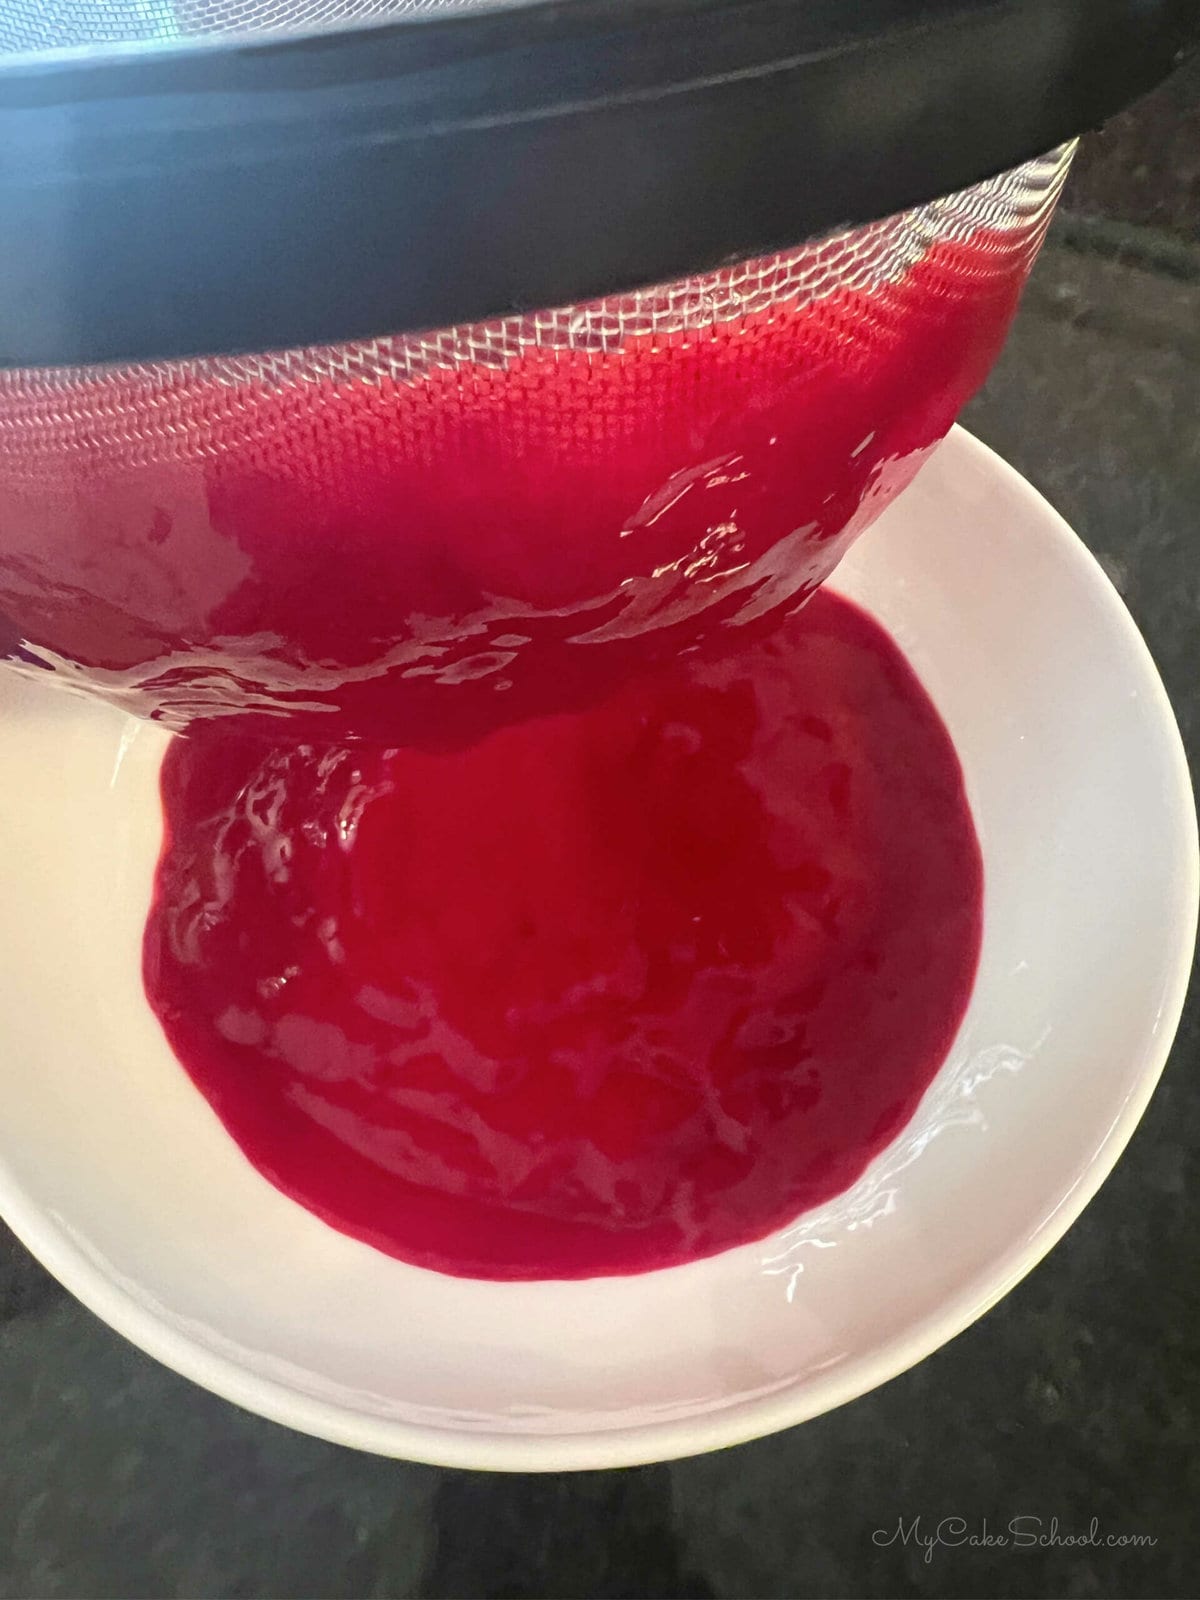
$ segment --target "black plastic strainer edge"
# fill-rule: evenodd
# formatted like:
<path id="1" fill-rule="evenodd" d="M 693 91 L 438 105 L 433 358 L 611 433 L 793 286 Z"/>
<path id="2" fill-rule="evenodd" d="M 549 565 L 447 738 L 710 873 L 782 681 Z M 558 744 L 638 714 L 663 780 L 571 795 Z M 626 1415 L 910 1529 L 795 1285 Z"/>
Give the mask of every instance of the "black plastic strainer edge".
<path id="1" fill-rule="evenodd" d="M 866 221 L 988 177 L 1088 129 L 1164 78 L 1200 35 L 1199 0 L 551 0 L 539 4 L 406 21 L 321 35 L 11 59 L 0 75 L 0 366 L 42 366 L 261 350 L 442 326 L 591 298 L 792 245 L 839 225 Z"/>

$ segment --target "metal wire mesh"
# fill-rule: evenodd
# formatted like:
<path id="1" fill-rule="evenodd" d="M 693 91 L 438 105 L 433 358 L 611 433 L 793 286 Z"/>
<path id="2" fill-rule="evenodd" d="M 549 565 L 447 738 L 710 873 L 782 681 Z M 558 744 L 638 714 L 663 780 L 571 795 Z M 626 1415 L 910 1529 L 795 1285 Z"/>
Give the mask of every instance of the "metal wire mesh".
<path id="1" fill-rule="evenodd" d="M 322 31 L 423 13 L 478 9 L 502 0 L 6 0 L 0 8 L 0 56 L 63 48 L 243 34 L 271 35 Z"/>
<path id="2" fill-rule="evenodd" d="M 204 459 L 254 435 L 264 395 L 289 388 L 315 393 L 321 384 L 410 384 L 437 370 L 466 369 L 470 375 L 506 367 L 532 351 L 584 352 L 593 357 L 734 323 L 755 329 L 824 301 L 833 337 L 870 335 L 846 323 L 841 308 L 901 278 L 934 247 L 988 234 L 994 244 L 976 257 L 974 272 L 1010 274 L 1035 254 L 1066 171 L 1070 150 L 1055 152 L 995 179 L 919 208 L 786 251 L 648 289 L 587 303 L 426 332 L 259 354 L 93 368 L 21 369 L 0 372 L 0 482 L 46 483 L 83 455 L 128 464 Z"/>
<path id="3" fill-rule="evenodd" d="M 848 544 L 908 481 L 985 376 L 1002 342 L 1070 161 L 1065 149 L 954 196 L 781 253 L 623 295 L 462 326 L 284 351 L 102 367 L 16 370 L 0 374 L 0 647 L 22 663 L 174 725 L 214 715 L 442 747 L 467 742 L 511 721 L 587 701 L 630 671 L 794 609 L 829 573 Z"/>

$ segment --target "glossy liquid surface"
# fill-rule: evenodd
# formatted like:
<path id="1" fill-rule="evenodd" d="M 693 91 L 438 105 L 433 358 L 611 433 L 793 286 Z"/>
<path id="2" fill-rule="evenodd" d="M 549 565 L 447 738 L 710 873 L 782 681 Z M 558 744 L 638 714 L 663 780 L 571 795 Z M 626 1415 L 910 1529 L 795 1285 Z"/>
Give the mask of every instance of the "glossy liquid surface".
<path id="1" fill-rule="evenodd" d="M 844 1189 L 903 1126 L 944 1058 L 970 994 L 981 939 L 982 865 L 954 749 L 929 699 L 884 631 L 847 602 L 823 593 L 770 636 L 720 662 L 684 657 L 582 713 L 529 720 L 454 754 L 355 746 L 270 748 L 213 722 L 172 745 L 162 773 L 167 835 L 145 939 L 146 991 L 179 1058 L 250 1160 L 281 1189 L 335 1226 L 407 1261 L 454 1274 L 492 1278 L 584 1277 L 665 1267 L 759 1238 Z"/>

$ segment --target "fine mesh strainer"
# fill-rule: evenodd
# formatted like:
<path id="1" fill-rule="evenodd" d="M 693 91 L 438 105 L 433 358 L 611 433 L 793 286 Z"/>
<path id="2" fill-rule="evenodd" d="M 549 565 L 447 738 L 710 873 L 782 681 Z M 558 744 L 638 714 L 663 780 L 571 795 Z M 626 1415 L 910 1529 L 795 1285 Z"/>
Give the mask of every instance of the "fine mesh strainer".
<path id="1" fill-rule="evenodd" d="M 411 14 L 476 9 L 505 0 L 101 0 L 7 0 L 0 21 L 0 50 L 11 53 L 57 50 L 62 48 L 248 34 L 262 37 L 343 28 L 350 25 L 383 21 Z"/>
<path id="2" fill-rule="evenodd" d="M 947 430 L 997 354 L 1069 163 L 1069 144 L 931 200 L 948 177 L 986 173 L 1104 110 L 1117 90 L 1096 48 L 1124 43 L 1122 92 L 1164 68 L 1194 7 L 1097 4 L 1076 39 L 1030 26 L 1069 5 L 864 2 L 849 20 L 827 3 L 574 0 L 527 6 L 398 0 L 50 0 L 11 0 L 0 22 L 0 204 L 7 216 L 0 290 L 0 646 L 29 672 L 46 670 L 177 726 L 198 715 L 236 715 L 278 736 L 362 735 L 437 746 L 470 740 L 507 720 L 584 703 L 635 669 L 683 650 L 722 650 L 798 606 Z M 1016 21 L 1036 43 L 1040 95 L 1013 92 L 1012 65 L 993 53 Z M 1013 115 L 994 115 L 1006 83 Z"/>

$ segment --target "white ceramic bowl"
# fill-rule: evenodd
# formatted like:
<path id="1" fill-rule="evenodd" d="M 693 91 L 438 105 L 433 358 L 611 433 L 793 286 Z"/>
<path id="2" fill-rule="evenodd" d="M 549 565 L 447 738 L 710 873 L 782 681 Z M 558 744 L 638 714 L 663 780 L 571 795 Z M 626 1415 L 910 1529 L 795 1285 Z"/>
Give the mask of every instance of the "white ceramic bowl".
<path id="1" fill-rule="evenodd" d="M 911 1125 L 849 1194 L 769 1241 L 690 1266 L 626 1279 L 536 1284 L 470 1283 L 407 1267 L 334 1232 L 271 1188 L 245 1161 L 173 1058 L 141 993 L 140 942 L 160 833 L 156 779 L 165 737 L 108 709 L 8 678 L 0 700 L 0 933 L 6 979 L 0 1006 L 0 1211 L 32 1250 L 86 1305 L 154 1356 L 233 1401 L 297 1428 L 373 1451 L 451 1465 L 514 1469 L 599 1467 L 663 1459 L 747 1439 L 833 1408 L 915 1363 L 992 1305 L 1055 1243 L 1105 1178 L 1145 1108 L 1178 1023 L 1196 931 L 1197 827 L 1184 753 L 1159 677 L 1131 620 L 1091 556 L 1030 487 L 961 431 L 842 564 L 834 584 L 876 613 L 907 651 L 949 725 L 963 760 L 987 866 L 986 930 L 976 991 L 954 1049 Z"/>

